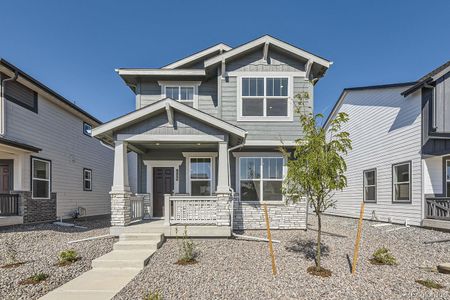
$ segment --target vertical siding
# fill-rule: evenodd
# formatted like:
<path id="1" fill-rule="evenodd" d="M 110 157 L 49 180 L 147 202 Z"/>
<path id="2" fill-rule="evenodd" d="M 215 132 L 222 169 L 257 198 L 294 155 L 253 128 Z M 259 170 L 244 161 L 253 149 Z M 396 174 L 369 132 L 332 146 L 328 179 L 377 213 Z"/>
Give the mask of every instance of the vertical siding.
<path id="1" fill-rule="evenodd" d="M 420 91 L 404 99 L 400 94 L 405 88 L 388 88 L 357 91 L 349 91 L 339 111 L 349 113 L 350 120 L 342 129 L 348 131 L 352 140 L 353 148 L 349 153 L 346 159 L 348 169 L 346 174 L 348 181 L 348 186 L 342 191 L 335 193 L 336 208 L 328 210 L 328 213 L 345 216 L 358 217 L 360 204 L 363 199 L 363 170 L 377 168 L 377 204 L 366 204 L 365 213 L 365 218 L 371 218 L 373 214 L 380 220 L 387 221 L 389 217 L 393 222 L 404 223 L 406 218 L 412 225 L 421 225 L 423 203 L 422 194 L 421 127 L 421 102 Z M 412 203 L 392 204 L 392 164 L 405 161 L 412 161 Z"/>
<path id="2" fill-rule="evenodd" d="M 437 132 L 450 132 L 450 73 L 443 76 L 436 81 L 436 120 Z"/>
<path id="3" fill-rule="evenodd" d="M 39 95 L 38 100 L 39 110 L 37 114 L 9 101 L 5 101 L 6 121 L 6 137 L 12 139 L 41 148 L 41 152 L 34 155 L 52 161 L 52 192 L 57 192 L 57 216 L 63 216 L 68 214 L 78 206 L 86 208 L 88 215 L 110 214 L 110 203 L 109 192 L 112 184 L 113 164 L 113 151 L 101 145 L 97 139 L 89 137 L 83 134 L 83 121 Z M 83 168 L 91 168 L 93 173 L 93 191 L 83 191 Z M 30 188 L 29 160 L 26 174 L 27 178 L 24 187 Z"/>

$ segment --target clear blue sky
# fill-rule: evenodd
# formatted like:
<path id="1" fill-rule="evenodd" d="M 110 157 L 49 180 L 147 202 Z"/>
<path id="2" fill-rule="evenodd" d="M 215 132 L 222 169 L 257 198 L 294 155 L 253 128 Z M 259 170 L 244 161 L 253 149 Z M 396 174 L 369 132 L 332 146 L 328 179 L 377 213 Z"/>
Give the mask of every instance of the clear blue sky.
<path id="1" fill-rule="evenodd" d="M 134 109 L 134 95 L 113 70 L 119 67 L 159 67 L 219 42 L 224 42 L 232 46 L 241 44 L 267 33 L 333 61 L 333 65 L 322 80 L 316 85 L 315 110 L 327 114 L 344 87 L 413 81 L 450 59 L 450 1 L 392 1 L 347 0 L 335 1 L 285 1 L 281 0 L 263 1 L 226 0 L 222 1 L 99 1 L 95 0 L 87 1 L 44 1 L 0 0 L 1 18 L 0 55 L 103 121 L 107 121 Z"/>

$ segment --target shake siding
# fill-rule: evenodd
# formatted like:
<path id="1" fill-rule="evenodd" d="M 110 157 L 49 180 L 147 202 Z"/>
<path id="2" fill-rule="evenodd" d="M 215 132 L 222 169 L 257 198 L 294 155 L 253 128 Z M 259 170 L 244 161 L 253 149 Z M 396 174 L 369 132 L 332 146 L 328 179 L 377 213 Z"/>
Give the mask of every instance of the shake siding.
<path id="1" fill-rule="evenodd" d="M 88 215 L 110 214 L 110 203 L 109 192 L 112 184 L 113 164 L 113 151 L 101 145 L 97 139 L 89 137 L 83 134 L 83 121 L 39 95 L 38 100 L 38 114 L 32 112 L 9 101 L 5 101 L 6 111 L 6 137 L 12 139 L 41 148 L 41 152 L 32 155 L 52 161 L 52 192 L 57 192 L 57 216 L 64 216 L 68 214 L 79 206 L 86 208 Z M 83 191 L 83 168 L 92 169 L 93 179 L 93 191 Z M 30 190 L 30 161 L 28 160 L 25 173 L 27 177 L 24 186 Z"/>
<path id="2" fill-rule="evenodd" d="M 363 171 L 368 169 L 377 168 L 377 204 L 366 203 L 364 218 L 370 219 L 375 215 L 379 220 L 386 221 L 390 218 L 394 222 L 403 224 L 407 218 L 410 225 L 421 225 L 423 205 L 422 194 L 421 129 L 421 102 L 420 93 L 415 93 L 406 98 L 399 94 L 406 88 L 402 88 L 376 89 L 357 91 L 349 91 L 339 111 L 349 113 L 350 120 L 342 129 L 349 132 L 353 148 L 346 157 L 348 186 L 342 191 L 336 192 L 333 199 L 337 200 L 335 209 L 329 209 L 327 213 L 345 216 L 358 217 L 361 203 L 363 199 Z M 407 161 L 412 161 L 412 203 L 392 203 L 392 164 Z"/>

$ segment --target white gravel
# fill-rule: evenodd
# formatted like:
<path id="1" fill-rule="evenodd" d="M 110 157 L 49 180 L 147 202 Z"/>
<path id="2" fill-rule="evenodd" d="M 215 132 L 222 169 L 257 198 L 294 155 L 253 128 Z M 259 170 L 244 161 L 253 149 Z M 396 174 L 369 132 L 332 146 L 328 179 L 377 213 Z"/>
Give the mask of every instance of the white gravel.
<path id="1" fill-rule="evenodd" d="M 82 229 L 70 227 L 62 227 L 51 224 L 23 225 L 4 228 L 0 228 L 0 265 L 4 265 L 7 250 L 6 243 L 12 245 L 18 252 L 18 260 L 29 262 L 16 268 L 0 269 L 0 299 L 36 299 L 68 281 L 78 276 L 91 268 L 91 260 L 111 251 L 115 238 L 108 238 L 71 244 L 67 241 L 108 234 L 109 232 L 109 219 L 99 219 L 97 220 L 82 221 L 76 222 L 80 225 L 85 226 L 89 229 Z M 56 266 L 59 251 L 73 249 L 82 257 L 78 261 L 68 266 L 62 267 Z M 51 276 L 42 283 L 34 285 L 20 285 L 18 282 L 38 272 L 46 273 Z"/>
<path id="2" fill-rule="evenodd" d="M 186 266 L 175 265 L 178 254 L 176 240 L 169 240 L 156 252 L 145 269 L 113 299 L 141 299 L 149 291 L 159 291 L 165 299 L 450 299 L 450 275 L 433 273 L 420 268 L 426 266 L 433 267 L 440 263 L 450 261 L 450 242 L 426 245 L 422 242 L 441 239 L 450 239 L 450 233 L 441 232 L 412 227 L 392 232 L 385 232 L 389 229 L 401 227 L 397 226 L 373 228 L 370 222 L 364 222 L 363 236 L 357 275 L 351 275 L 347 255 L 352 259 L 357 220 L 337 217 L 325 217 L 323 241 L 326 253 L 323 257 L 323 266 L 332 270 L 333 274 L 330 278 L 322 278 L 309 275 L 305 268 L 314 264 L 310 249 L 311 242 L 316 240 L 316 218 L 311 217 L 309 231 L 273 231 L 273 238 L 281 240 L 281 244 L 274 244 L 277 266 L 279 275 L 274 278 L 271 274 L 271 266 L 267 243 L 220 239 L 194 240 L 199 250 L 198 264 Z M 369 259 L 374 251 L 381 246 L 387 246 L 397 259 L 399 266 L 377 266 L 370 264 Z M 418 279 L 431 279 L 446 286 L 443 290 L 431 290 L 414 282 Z M 248 231 L 244 234 L 258 236 L 265 236 L 265 231 Z"/>

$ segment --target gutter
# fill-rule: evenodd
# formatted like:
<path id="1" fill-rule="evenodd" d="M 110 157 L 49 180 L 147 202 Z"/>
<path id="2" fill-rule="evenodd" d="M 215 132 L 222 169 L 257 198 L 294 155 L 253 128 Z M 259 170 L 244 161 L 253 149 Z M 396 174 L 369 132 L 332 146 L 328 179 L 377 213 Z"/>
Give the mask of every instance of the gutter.
<path id="1" fill-rule="evenodd" d="M 0 98 L 1 104 L 0 102 L 1 118 L 0 131 L 0 135 L 4 135 L 5 133 L 5 99 L 4 95 L 5 91 L 5 83 L 9 81 L 13 81 L 17 80 L 19 73 L 19 72 L 16 68 L 15 71 L 14 77 L 3 79 L 1 83 L 1 93 Z"/>

